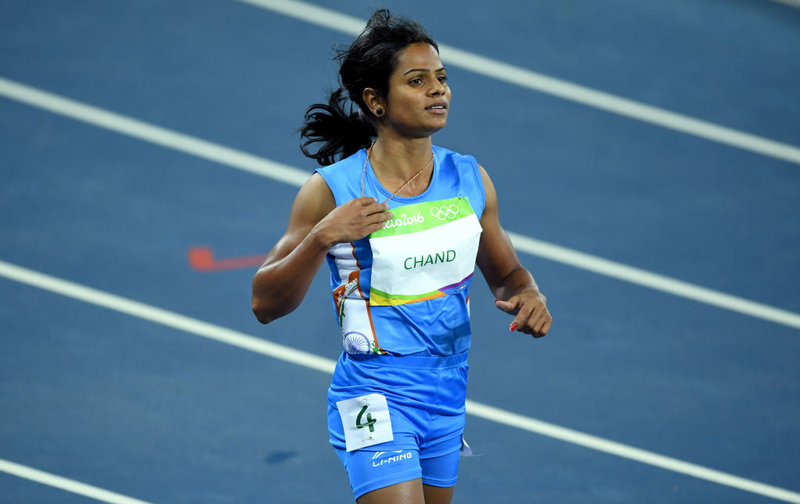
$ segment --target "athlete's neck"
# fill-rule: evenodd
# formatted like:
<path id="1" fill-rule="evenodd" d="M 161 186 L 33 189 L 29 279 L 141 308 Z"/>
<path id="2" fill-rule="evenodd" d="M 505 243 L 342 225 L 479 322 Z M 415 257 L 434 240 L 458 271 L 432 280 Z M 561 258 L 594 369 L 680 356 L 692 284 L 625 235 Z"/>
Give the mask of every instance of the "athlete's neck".
<path id="1" fill-rule="evenodd" d="M 405 138 L 401 140 L 392 138 L 387 135 L 381 135 L 373 145 L 370 154 L 370 162 L 377 177 L 383 186 L 389 190 L 393 190 L 402 185 L 410 179 L 422 169 L 423 171 L 406 187 L 401 191 L 400 196 L 417 195 L 424 191 L 430 183 L 433 165 L 431 161 L 432 153 L 432 143 L 430 138 L 409 139 Z"/>

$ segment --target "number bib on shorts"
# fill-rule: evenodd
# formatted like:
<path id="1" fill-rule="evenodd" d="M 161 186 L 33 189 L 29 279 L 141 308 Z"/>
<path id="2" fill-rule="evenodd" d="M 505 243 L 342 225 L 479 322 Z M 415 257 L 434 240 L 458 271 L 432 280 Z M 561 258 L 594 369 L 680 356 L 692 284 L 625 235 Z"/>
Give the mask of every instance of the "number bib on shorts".
<path id="1" fill-rule="evenodd" d="M 394 440 L 386 397 L 377 393 L 336 402 L 337 408 L 341 417 L 345 436 L 346 448 L 348 452 L 388 441 Z"/>
<path id="2" fill-rule="evenodd" d="M 371 234 L 369 240 L 373 258 L 370 288 L 370 305 L 381 306 L 413 303 L 441 297 L 458 292 L 468 286 L 472 277 L 482 228 L 466 196 L 449 199 L 403 206 L 392 209 L 394 219 L 388 222 L 384 228 Z"/>

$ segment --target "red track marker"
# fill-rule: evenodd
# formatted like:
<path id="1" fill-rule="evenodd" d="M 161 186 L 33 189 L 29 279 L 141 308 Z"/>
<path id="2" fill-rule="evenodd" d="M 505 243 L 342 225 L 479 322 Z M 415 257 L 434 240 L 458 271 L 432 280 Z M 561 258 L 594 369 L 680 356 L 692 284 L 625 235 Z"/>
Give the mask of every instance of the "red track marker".
<path id="1" fill-rule="evenodd" d="M 264 263 L 266 255 L 257 255 L 235 258 L 215 259 L 213 251 L 210 247 L 190 247 L 188 251 L 188 261 L 191 268 L 196 270 L 205 272 L 257 267 Z"/>

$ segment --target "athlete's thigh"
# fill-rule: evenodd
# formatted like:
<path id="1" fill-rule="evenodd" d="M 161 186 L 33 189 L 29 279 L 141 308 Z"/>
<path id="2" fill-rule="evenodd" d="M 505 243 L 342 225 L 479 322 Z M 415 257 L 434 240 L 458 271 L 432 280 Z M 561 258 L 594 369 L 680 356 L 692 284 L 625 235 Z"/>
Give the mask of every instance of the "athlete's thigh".
<path id="1" fill-rule="evenodd" d="M 357 501 L 358 504 L 427 504 L 427 500 L 426 495 L 423 490 L 423 485 L 421 479 L 417 479 L 406 481 L 378 489 L 367 493 L 359 497 Z"/>
<path id="2" fill-rule="evenodd" d="M 447 487 L 438 487 L 430 485 L 423 485 L 423 491 L 425 500 L 425 504 L 450 504 L 454 493 L 455 486 Z"/>

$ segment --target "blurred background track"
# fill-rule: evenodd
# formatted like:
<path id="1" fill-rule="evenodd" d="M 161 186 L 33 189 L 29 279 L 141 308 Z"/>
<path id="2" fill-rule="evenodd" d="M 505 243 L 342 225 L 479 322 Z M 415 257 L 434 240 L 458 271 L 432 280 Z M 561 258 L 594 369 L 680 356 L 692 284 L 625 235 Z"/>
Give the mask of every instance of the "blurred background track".
<path id="1" fill-rule="evenodd" d="M 800 502 L 800 262 L 800 10 L 783 3 L 754 0 L 654 1 L 426 2 L 414 0 L 381 4 L 421 22 L 441 45 L 454 97 L 448 127 L 434 137 L 435 144 L 473 155 L 487 168 L 498 190 L 502 222 L 548 298 L 556 322 L 549 337 L 534 342 L 507 331 L 508 317 L 494 308 L 481 279 L 471 289 L 473 324 L 467 437 L 479 457 L 462 459 L 455 502 L 627 503 Z M 83 0 L 76 2 L 3 0 L 0 11 L 0 502 L 124 502 L 124 496 L 146 502 L 351 502 L 346 474 L 326 441 L 325 402 L 330 366 L 342 349 L 322 270 L 298 312 L 264 327 L 250 313 L 250 284 L 255 264 L 282 235 L 296 190 L 315 166 L 300 153 L 296 131 L 305 109 L 336 85 L 333 44 L 347 44 L 370 13 L 371 2 Z M 75 481 L 64 488 L 13 472 L 16 464 Z M 79 483 L 119 495 L 81 494 Z"/>

